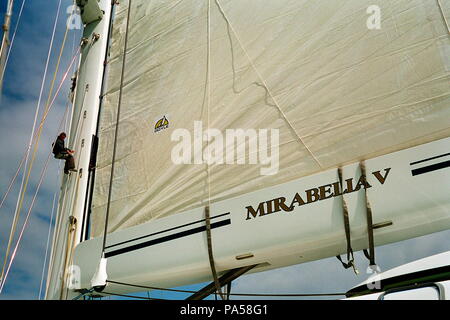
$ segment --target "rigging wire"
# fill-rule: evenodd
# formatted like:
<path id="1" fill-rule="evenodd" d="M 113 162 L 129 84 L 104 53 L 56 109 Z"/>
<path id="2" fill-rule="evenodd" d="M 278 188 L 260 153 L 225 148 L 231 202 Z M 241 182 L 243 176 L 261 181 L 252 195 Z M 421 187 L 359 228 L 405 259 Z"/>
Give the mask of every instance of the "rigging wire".
<path id="1" fill-rule="evenodd" d="M 40 290 L 39 288 L 38 300 L 41 300 L 43 286 L 45 274 L 45 270 L 47 263 L 49 246 L 53 220 L 54 216 L 55 203 L 56 199 L 57 192 L 55 192 L 52 203 L 51 216 L 48 230 L 48 234 L 46 248 L 44 261 L 41 275 Z M 59 179 L 59 173 L 61 169 L 59 163 L 59 168 L 57 178 L 58 181 Z"/>
<path id="2" fill-rule="evenodd" d="M 63 228 L 61 228 L 63 215 L 61 212 L 66 206 L 66 202 L 67 198 L 66 196 L 69 184 L 67 183 L 66 182 L 65 189 L 62 193 L 62 200 L 59 206 L 59 211 L 56 218 L 56 222 L 54 230 L 55 230 L 52 243 L 52 250 L 51 250 L 49 263 L 48 272 L 49 275 L 52 275 L 56 257 L 56 252 L 55 248 L 59 241 Z M 49 281 L 47 281 L 46 291 L 46 295 L 48 293 L 48 289 Z"/>
<path id="3" fill-rule="evenodd" d="M 45 274 L 45 270 L 47 263 L 48 255 L 50 244 L 50 239 L 51 235 L 55 209 L 55 204 L 58 192 L 58 190 L 56 190 L 53 197 L 53 198 L 50 221 L 49 225 L 47 241 L 46 246 L 45 257 L 42 271 L 41 280 L 38 298 L 39 300 L 41 299 L 44 280 Z M 63 117 L 63 121 L 62 125 L 65 126 L 65 122 L 68 116 L 69 104 L 67 104 L 65 112 Z M 56 181 L 59 181 L 60 177 L 61 169 L 61 162 L 59 162 L 58 165 L 58 173 L 56 177 Z M 61 129 L 61 124 L 60 127 L 58 131 L 62 130 Z"/>
<path id="4" fill-rule="evenodd" d="M 15 175 L 12 179 L 6 193 L 4 195 L 0 204 L 0 209 L 1 209 L 6 199 L 9 194 L 12 187 L 19 174 L 25 160 L 27 156 L 27 152 L 30 148 L 27 148 L 17 170 Z M 62 84 L 61 84 L 57 91 L 53 100 L 48 110 L 47 111 L 44 115 L 43 119 L 41 120 L 39 128 L 41 128 L 45 122 L 47 118 L 49 111 L 50 111 L 61 88 Z M 73 64 L 78 54 L 79 50 L 78 50 L 74 55 L 72 59 L 71 66 L 70 66 L 68 71 L 69 71 Z M 61 83 L 63 83 L 67 77 L 68 72 L 67 71 Z M 37 136 L 37 132 L 35 132 L 32 139 L 35 139 Z"/>
<path id="5" fill-rule="evenodd" d="M 60 11 L 61 5 L 62 0 L 59 0 L 57 11 L 53 27 L 53 31 L 52 34 L 46 62 L 45 69 L 41 85 L 38 102 L 36 108 L 33 125 L 28 146 L 26 153 L 25 166 L 25 170 L 26 170 L 30 153 L 34 138 L 34 134 L 40 107 L 42 97 L 50 60 L 51 54 L 53 48 L 53 44 L 55 37 L 57 25 L 59 18 Z M 3 282 L 4 273 L 12 244 L 17 226 L 18 221 L 23 201 L 23 198 L 26 191 L 26 180 L 28 183 L 29 176 L 31 172 L 31 165 L 28 176 L 25 181 L 26 174 L 23 175 L 21 185 L 17 202 L 11 230 L 9 239 L 7 247 L 5 254 L 5 258 L 0 277 L 0 281 Z"/>
<path id="6" fill-rule="evenodd" d="M 206 162 L 207 180 L 208 200 L 208 204 L 205 209 L 206 234 L 207 240 L 207 245 L 209 262 L 211 271 L 213 278 L 216 291 L 218 292 L 222 300 L 225 300 L 225 297 L 221 289 L 221 288 L 214 259 L 212 239 L 211 224 L 210 214 L 211 200 L 211 178 L 210 165 L 208 161 Z M 207 124 L 209 129 L 210 123 L 210 117 L 211 95 L 211 0 L 207 0 L 208 7 L 207 16 L 207 106 L 206 110 L 207 116 Z"/>
<path id="7" fill-rule="evenodd" d="M 40 131 L 42 129 L 45 122 L 50 111 L 54 104 L 57 97 L 58 96 L 61 89 L 74 62 L 79 52 L 79 48 L 76 53 L 73 57 L 71 62 L 66 72 L 61 80 L 61 82 L 57 90 L 53 99 L 50 104 L 48 109 L 45 114 L 44 114 L 41 122 L 39 127 Z M 4 281 L 4 268 L 6 268 L 7 260 L 7 255 L 5 258 L 3 271 L 2 272 L 2 278 Z"/>
<path id="8" fill-rule="evenodd" d="M 58 206 L 57 213 L 55 217 L 55 225 L 53 229 L 53 238 L 51 246 L 51 250 L 49 255 L 48 270 L 47 274 L 51 275 L 52 273 L 56 250 L 54 248 L 58 242 L 59 236 L 60 236 L 59 227 L 61 224 L 62 214 L 59 212 L 65 208 L 66 198 L 66 194 L 68 187 L 67 183 L 63 192 L 61 189 L 62 197 Z M 70 129 L 68 124 L 71 120 L 70 113 L 73 117 L 73 110 L 67 114 L 63 128 L 63 132 L 68 132 Z M 81 34 L 73 33 L 72 54 L 75 54 L 76 45 L 76 41 L 77 37 L 81 37 Z M 73 64 L 73 69 L 72 73 L 74 73 L 76 78 L 78 75 L 77 66 Z M 45 296 L 47 295 L 49 287 L 50 280 L 48 278 L 45 290 Z M 74 106 L 73 99 L 68 101 L 68 108 L 70 106 L 72 109 Z M 76 5 L 75 0 L 74 0 L 72 5 Z M 74 90 L 77 89 L 75 85 Z"/>
<path id="9" fill-rule="evenodd" d="M 130 295 L 120 294 L 115 294 L 106 292 L 102 292 L 104 293 L 111 296 L 125 297 L 130 298 L 145 300 L 160 301 L 167 301 L 164 299 L 160 299 L 147 297 L 143 297 Z"/>
<path id="10" fill-rule="evenodd" d="M 34 207 L 35 201 L 40 189 L 47 170 L 52 153 L 52 149 L 50 149 L 47 159 L 41 173 L 40 179 L 34 195 L 29 209 L 18 239 L 10 260 L 8 267 L 2 282 L 0 285 L 0 295 L 2 292 L 11 267 L 14 260 L 16 256 L 18 248 L 22 239 L 25 230 L 28 224 L 30 216 Z M 60 130 L 64 122 L 67 112 L 67 107 L 66 110 L 58 128 L 58 132 Z M 53 208 L 52 210 L 52 216 L 53 214 Z"/>
<path id="11" fill-rule="evenodd" d="M 11 258 L 2 282 L 0 288 L 0 295 L 2 292 L 5 284 L 11 267 L 14 260 L 16 256 L 17 251 L 23 236 L 25 229 L 28 224 L 31 213 L 34 206 L 35 202 L 38 192 L 39 191 L 48 168 L 51 152 L 50 153 L 43 169 L 41 175 L 36 191 L 33 197 L 32 202 L 28 211 L 27 216 L 26 218 L 15 247 L 11 255 Z"/>
<path id="12" fill-rule="evenodd" d="M 42 121 L 40 125 L 42 127 L 47 117 L 49 112 L 54 104 L 55 101 L 61 89 L 63 84 L 67 77 L 76 59 L 80 52 L 80 47 L 79 47 L 73 56 L 69 66 L 68 67 L 62 79 L 53 99 L 50 104 L 49 108 L 44 116 Z M 50 268 L 52 265 L 52 258 L 50 261 Z M 71 104 L 67 104 L 66 108 L 68 109 L 70 105 Z M 61 123 L 60 126 L 61 127 L 63 123 Z M 68 117 L 64 117 L 63 120 L 66 118 Z M 64 122 L 64 127 L 66 125 Z M 53 254 L 50 255 L 53 256 Z"/>
<path id="13" fill-rule="evenodd" d="M 121 75 L 118 105 L 116 119 L 116 126 L 115 130 L 113 150 L 110 176 L 108 197 L 105 218 L 105 222 L 103 239 L 102 252 L 102 258 L 104 258 L 106 247 L 107 236 L 108 230 L 108 223 L 110 211 L 112 196 L 113 178 L 114 180 L 115 163 L 117 151 L 118 137 L 119 125 L 121 106 L 122 106 L 123 90 L 125 74 L 126 61 L 128 44 L 129 31 L 131 14 L 132 0 L 129 0 L 128 5 L 128 13 L 126 27 L 124 43 Z"/>
<path id="14" fill-rule="evenodd" d="M 11 190 L 13 185 L 19 174 L 25 160 L 26 156 L 26 150 L 25 153 L 19 165 L 17 170 L 8 187 L 0 203 L 0 210 L 3 206 L 3 205 L 7 198 Z"/>
<path id="15" fill-rule="evenodd" d="M 309 293 L 287 294 L 271 294 L 263 293 L 259 294 L 255 293 L 230 293 L 230 296 L 245 296 L 252 297 L 250 296 L 259 297 L 310 297 L 333 296 L 345 296 L 347 293 L 340 293 L 337 292 L 333 293 Z M 147 286 L 137 285 L 126 283 L 108 280 L 107 282 L 113 284 L 132 287 L 150 290 L 165 291 L 169 292 L 184 293 L 197 293 L 197 291 L 174 289 L 163 288 Z M 110 293 L 102 292 L 108 294 Z"/>
<path id="16" fill-rule="evenodd" d="M 5 62 L 3 70 L 3 74 L 5 72 L 6 68 L 13 46 L 14 42 L 21 19 L 25 4 L 26 4 L 26 0 L 22 0 L 21 8 L 20 9 L 11 42 Z M 16 179 L 19 174 L 21 169 L 24 162 L 27 157 L 27 149 L 20 163 L 15 175 L 12 180 L 0 204 L 0 209 L 1 209 Z M 46 75 L 48 68 L 48 63 L 52 46 L 51 43 L 48 58 L 47 56 L 47 61 L 44 76 L 43 82 L 45 82 Z M 75 33 L 73 39 L 72 51 L 74 54 L 75 50 Z M 41 95 L 43 90 L 43 86 L 41 89 L 40 96 L 38 105 L 40 105 Z M 33 139 L 35 139 L 36 135 L 33 127 L 32 134 L 34 134 Z M 66 33 L 65 38 L 67 35 L 68 27 L 66 29 Z M 63 127 L 66 128 L 67 124 Z M 57 11 L 59 13 L 59 7 Z M 55 27 L 53 33 L 55 33 Z M 54 39 L 54 36 L 51 37 Z M 48 95 L 51 97 L 51 94 Z"/>

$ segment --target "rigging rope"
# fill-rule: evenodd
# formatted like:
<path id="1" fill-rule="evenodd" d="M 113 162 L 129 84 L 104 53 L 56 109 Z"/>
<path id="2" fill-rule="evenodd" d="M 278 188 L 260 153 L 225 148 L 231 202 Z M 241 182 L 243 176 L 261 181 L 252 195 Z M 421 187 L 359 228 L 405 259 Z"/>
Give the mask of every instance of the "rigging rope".
<path id="1" fill-rule="evenodd" d="M 208 255 L 210 267 L 212 274 L 215 287 L 220 296 L 222 300 L 226 299 L 222 291 L 216 268 L 214 259 L 213 250 L 211 228 L 210 210 L 211 202 L 211 179 L 210 166 L 209 161 L 206 161 L 207 178 L 208 200 L 208 204 L 205 209 L 206 234 L 207 238 L 207 243 Z M 207 109 L 207 123 L 208 129 L 210 126 L 210 117 L 211 95 L 211 0 L 207 0 L 208 4 L 207 23 Z"/>
<path id="2" fill-rule="evenodd" d="M 50 104 L 49 108 L 43 116 L 41 123 L 39 127 L 39 132 L 41 131 L 46 120 L 49 112 L 55 101 L 70 70 L 75 60 L 78 55 L 79 49 L 72 59 L 72 60 L 68 69 L 64 75 L 58 88 L 53 99 Z M 8 258 L 11 245 L 15 232 L 17 225 L 17 221 L 15 221 L 14 229 L 11 233 L 7 251 L 5 257 L 5 259 L 2 271 L 2 275 L 1 279 L 3 279 L 4 271 L 5 266 L 6 268 L 7 258 Z M 26 188 L 25 188 L 21 193 L 20 198 L 21 200 L 20 205 L 20 209 L 22 206 Z M 25 187 L 26 187 L 28 183 L 31 172 L 31 164 L 30 166 L 26 181 Z M 34 162 L 37 151 L 36 147 L 33 153 L 33 162 Z M 14 220 L 18 220 L 18 216 L 17 218 Z"/>
<path id="3" fill-rule="evenodd" d="M 122 67 L 120 85 L 118 105 L 116 119 L 116 125 L 114 139 L 113 151 L 110 176 L 109 187 L 105 219 L 104 233 L 103 237 L 102 254 L 102 258 L 104 258 L 106 247 L 107 236 L 108 230 L 108 223 L 110 211 L 112 196 L 113 178 L 114 180 L 115 163 L 117 151 L 118 137 L 120 114 L 122 103 L 125 72 L 128 43 L 129 32 L 131 13 L 132 0 L 129 0 L 128 7 L 128 11 L 126 27 L 124 45 L 123 52 Z"/>
<path id="4" fill-rule="evenodd" d="M 66 300 L 68 296 L 69 286 L 65 286 L 70 278 L 70 274 L 68 274 L 68 268 L 71 264 L 73 260 L 73 251 L 75 246 L 76 236 L 76 229 L 77 221 L 73 216 L 69 216 L 69 227 L 67 235 L 67 239 L 65 252 L 65 256 L 63 266 L 63 275 L 61 285 L 60 300 Z M 78 182 L 77 185 L 78 188 Z"/>
<path id="5" fill-rule="evenodd" d="M 142 297 L 129 295 L 119 294 L 107 293 L 109 292 L 103 292 L 106 294 L 112 296 L 124 297 L 129 298 L 145 300 L 158 301 L 165 301 L 165 299 L 159 299 L 147 297 Z"/>
<path id="6" fill-rule="evenodd" d="M 345 293 L 334 292 L 336 293 L 309 293 L 287 294 L 272 294 L 262 293 L 258 294 L 246 293 L 230 293 L 230 296 L 244 296 L 267 297 L 309 297 L 332 296 L 344 296 L 347 294 Z M 108 280 L 107 282 L 113 284 L 145 289 L 150 290 L 166 291 L 170 292 L 185 293 L 197 293 L 197 291 L 174 289 L 163 288 L 147 286 L 137 285 L 132 284 L 113 281 Z M 111 293 L 102 292 L 106 294 L 110 294 Z"/>
<path id="7" fill-rule="evenodd" d="M 26 149 L 18 168 L 14 176 L 11 180 L 6 192 L 5 193 L 0 204 L 0 210 L 3 206 L 3 205 L 7 198 L 19 174 L 22 167 L 27 156 L 27 150 L 29 149 Z M 44 118 L 42 123 L 40 124 L 42 125 L 45 121 L 47 117 L 48 113 L 47 113 Z M 33 139 L 35 139 L 37 135 L 37 133 L 34 133 Z M 64 128 L 67 126 L 65 123 Z"/>
<path id="8" fill-rule="evenodd" d="M 0 203 L 0 210 L 3 206 L 3 205 L 7 198 L 11 190 L 13 185 L 19 174 L 24 162 L 26 158 L 26 151 L 24 155 L 25 156 L 23 156 L 18 168 L 7 189 L 7 190 L 4 195 L 1 202 Z"/>
<path id="9" fill-rule="evenodd" d="M 0 203 L 0 210 L 9 194 L 14 183 L 18 176 L 26 158 L 27 158 L 27 153 L 31 147 L 28 147 L 25 151 L 24 155 L 14 176 L 10 182 L 9 186 Z M 45 122 L 47 118 L 49 112 L 54 103 L 56 98 L 58 95 L 61 88 L 62 83 L 64 82 L 66 78 L 68 73 L 66 72 L 65 76 L 64 76 L 60 86 L 57 91 L 53 100 L 50 105 L 50 106 L 48 110 L 44 115 L 43 119 L 41 120 L 39 128 L 41 128 Z M 79 51 L 77 51 L 74 55 L 70 66 L 69 69 L 71 68 L 77 56 Z M 34 140 L 37 136 L 37 132 L 34 132 L 34 134 L 32 138 Z"/>
<path id="10" fill-rule="evenodd" d="M 53 197 L 51 213 L 50 221 L 49 225 L 47 241 L 46 246 L 45 257 L 41 276 L 41 280 L 39 293 L 38 298 L 40 301 L 42 294 L 43 286 L 45 274 L 45 269 L 47 264 L 49 248 L 50 246 L 50 239 L 51 235 L 55 209 L 55 204 L 58 192 L 58 190 L 56 190 Z M 68 117 L 69 104 L 67 104 L 65 112 L 63 118 L 63 124 L 65 127 L 65 122 Z M 56 177 L 56 181 L 59 181 L 60 177 L 61 169 L 61 162 L 59 162 L 58 165 L 58 173 Z M 60 130 L 61 129 L 61 125 L 59 129 Z"/>
<path id="11" fill-rule="evenodd" d="M 55 224 L 54 228 L 52 244 L 50 253 L 49 258 L 49 263 L 48 270 L 47 274 L 52 274 L 55 256 L 56 252 L 55 247 L 58 242 L 61 231 L 59 227 L 61 225 L 62 215 L 60 212 L 65 208 L 66 199 L 66 195 L 68 187 L 68 183 L 65 184 L 65 189 L 62 193 L 63 195 L 61 200 L 60 198 L 60 202 L 57 214 L 55 218 Z M 71 120 L 68 113 L 63 126 L 63 132 L 67 132 L 69 130 L 68 122 Z M 75 32 L 73 35 L 72 50 L 72 54 L 75 54 L 77 34 Z M 48 278 L 45 291 L 46 296 L 48 292 L 48 287 L 50 282 Z M 77 66 L 73 64 L 73 73 L 76 74 L 77 72 Z M 71 105 L 71 101 L 68 101 L 67 108 L 73 107 L 73 99 Z M 74 0 L 72 5 L 76 5 L 75 0 Z M 76 86 L 72 89 L 76 90 Z M 59 165 L 59 170 L 62 168 Z M 74 76 L 78 78 L 78 75 Z"/>
<path id="12" fill-rule="evenodd" d="M 51 233 L 54 214 L 55 204 L 57 192 L 55 192 L 52 203 L 51 216 L 48 230 L 48 234 L 46 248 L 44 261 L 41 275 L 40 290 L 39 288 L 38 300 L 42 300 L 42 292 L 45 274 L 45 270 L 47 263 L 49 246 Z M 60 164 L 57 177 L 57 180 L 59 180 Z"/>
<path id="13" fill-rule="evenodd" d="M 16 254 L 22 238 L 30 217 L 33 207 L 41 186 L 47 170 L 52 153 L 52 148 L 51 148 L 45 164 L 41 173 L 40 179 L 34 195 L 24 223 L 18 239 L 14 250 L 11 256 L 10 262 L 8 266 L 7 270 L 4 276 L 3 280 L 0 285 L 0 295 L 2 291 L 7 278 L 9 273 L 9 271 L 16 256 Z M 59 125 L 58 131 L 60 130 L 63 124 L 64 119 L 67 112 L 67 108 Z"/>
<path id="14" fill-rule="evenodd" d="M 23 236 L 25 229 L 28 224 L 31 213 L 34 206 L 37 195 L 39 191 L 48 168 L 50 158 L 52 153 L 50 152 L 48 156 L 47 160 L 43 169 L 41 175 L 36 191 L 34 195 L 29 209 L 26 218 L 15 247 L 11 255 L 11 258 L 2 282 L 1 284 L 0 291 L 0 295 L 2 292 L 11 267 L 14 260 L 16 256 L 17 251 Z"/>
<path id="15" fill-rule="evenodd" d="M 50 258 L 48 272 L 49 275 L 53 274 L 53 270 L 55 262 L 56 254 L 56 246 L 59 242 L 59 239 L 63 228 L 59 227 L 62 225 L 62 219 L 63 215 L 61 213 L 63 209 L 64 209 L 66 205 L 66 201 L 67 197 L 66 198 L 68 187 L 68 183 L 65 184 L 65 189 L 62 193 L 63 195 L 59 210 L 58 209 L 59 214 L 57 214 L 56 221 L 54 237 L 52 243 L 52 249 L 50 254 Z M 49 282 L 47 280 L 46 294 L 48 290 L 48 286 Z"/>
<path id="16" fill-rule="evenodd" d="M 36 127 L 41 101 L 44 89 L 45 82 L 49 64 L 55 36 L 61 5 L 62 0 L 59 0 L 58 6 L 56 15 L 53 27 L 53 30 L 47 57 L 45 69 L 41 85 L 38 103 L 36 108 L 34 120 L 29 143 L 28 148 L 26 154 L 25 166 L 25 170 L 27 169 L 28 161 L 31 148 L 33 144 L 35 127 Z M 26 174 L 23 175 L 17 203 L 13 220 L 12 226 L 8 243 L 7 248 L 5 254 L 5 258 L 0 277 L 0 281 L 3 282 L 4 274 L 12 243 L 13 241 L 19 218 L 24 196 L 26 192 L 26 185 L 28 181 L 31 171 L 32 166 L 30 165 L 28 176 L 25 181 Z"/>

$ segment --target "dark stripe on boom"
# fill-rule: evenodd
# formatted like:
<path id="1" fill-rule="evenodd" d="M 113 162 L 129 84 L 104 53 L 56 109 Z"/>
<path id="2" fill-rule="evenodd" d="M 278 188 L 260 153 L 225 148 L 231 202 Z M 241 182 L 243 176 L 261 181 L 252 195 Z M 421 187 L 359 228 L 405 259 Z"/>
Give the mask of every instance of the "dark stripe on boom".
<path id="1" fill-rule="evenodd" d="M 186 224 L 168 229 L 147 235 L 132 239 L 122 242 L 112 245 L 106 247 L 106 249 L 108 249 L 121 245 L 131 242 L 132 242 L 156 235 L 167 232 L 182 228 L 188 226 L 206 221 L 205 219 L 201 220 L 200 220 Z M 230 212 L 223 214 L 211 218 L 211 220 L 219 218 L 230 214 Z"/>
<path id="2" fill-rule="evenodd" d="M 149 241 L 127 247 L 110 252 L 105 252 L 105 258 L 107 258 L 115 256 L 129 252 L 134 251 L 141 249 L 158 244 L 185 237 L 206 231 L 206 226 L 203 226 L 188 230 Z M 211 224 L 211 229 L 222 227 L 231 224 L 231 219 L 221 221 Z"/>
<path id="3" fill-rule="evenodd" d="M 443 157 L 448 156 L 450 155 L 450 153 L 446 153 L 446 154 L 441 155 L 426 159 L 414 162 L 410 164 L 411 166 L 414 165 L 425 162 L 436 159 Z"/>
<path id="4" fill-rule="evenodd" d="M 413 170 L 412 171 L 412 175 L 415 176 L 423 174 L 430 172 L 435 171 L 449 167 L 450 167 L 450 160 L 440 163 L 439 163 L 421 168 Z"/>

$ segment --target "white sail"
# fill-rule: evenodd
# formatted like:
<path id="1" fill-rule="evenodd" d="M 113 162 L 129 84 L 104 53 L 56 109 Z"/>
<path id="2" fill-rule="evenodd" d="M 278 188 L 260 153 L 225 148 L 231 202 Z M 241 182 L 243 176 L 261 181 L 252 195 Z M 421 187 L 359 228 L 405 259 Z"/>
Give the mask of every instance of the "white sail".
<path id="1" fill-rule="evenodd" d="M 419 0 L 377 0 L 381 16 L 379 29 L 371 24 L 378 11 L 367 11 L 373 1 L 365 0 L 331 1 L 283 0 L 210 0 L 158 1 L 135 0 L 132 7 L 115 170 L 108 232 L 113 232 L 219 201 L 286 182 L 343 165 L 415 146 L 450 136 L 450 42 L 447 21 L 450 15 L 450 4 L 435 1 Z M 176 144 L 170 137 L 176 129 L 187 129 L 194 136 L 194 121 L 201 121 L 204 129 L 215 128 L 223 132 L 229 129 L 279 129 L 279 169 L 276 175 L 261 175 L 262 164 L 231 165 L 223 164 L 173 164 L 171 152 Z M 100 117 L 99 136 L 100 141 L 91 219 L 91 236 L 95 237 L 103 234 L 113 150 L 128 2 L 121 1 L 114 19 L 108 81 Z M 154 130 L 160 119 L 165 119 L 165 130 Z"/>

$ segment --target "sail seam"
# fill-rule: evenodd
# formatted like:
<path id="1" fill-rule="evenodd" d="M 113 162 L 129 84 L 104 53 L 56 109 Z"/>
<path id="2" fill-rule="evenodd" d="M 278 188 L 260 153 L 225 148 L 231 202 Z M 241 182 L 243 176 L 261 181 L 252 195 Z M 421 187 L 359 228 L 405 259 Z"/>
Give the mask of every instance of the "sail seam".
<path id="1" fill-rule="evenodd" d="M 227 17 L 223 9 L 218 0 L 215 1 L 223 17 L 235 36 L 239 44 L 246 56 L 250 64 L 255 71 L 258 77 L 267 91 L 271 99 L 272 99 L 281 115 L 283 116 L 284 120 L 288 125 L 298 139 L 298 140 L 306 149 L 320 168 L 324 168 L 321 163 L 304 141 L 297 132 L 294 127 L 290 122 L 269 88 L 267 83 L 258 70 L 255 65 L 249 54 L 243 45 L 235 30 L 233 26 Z"/>

